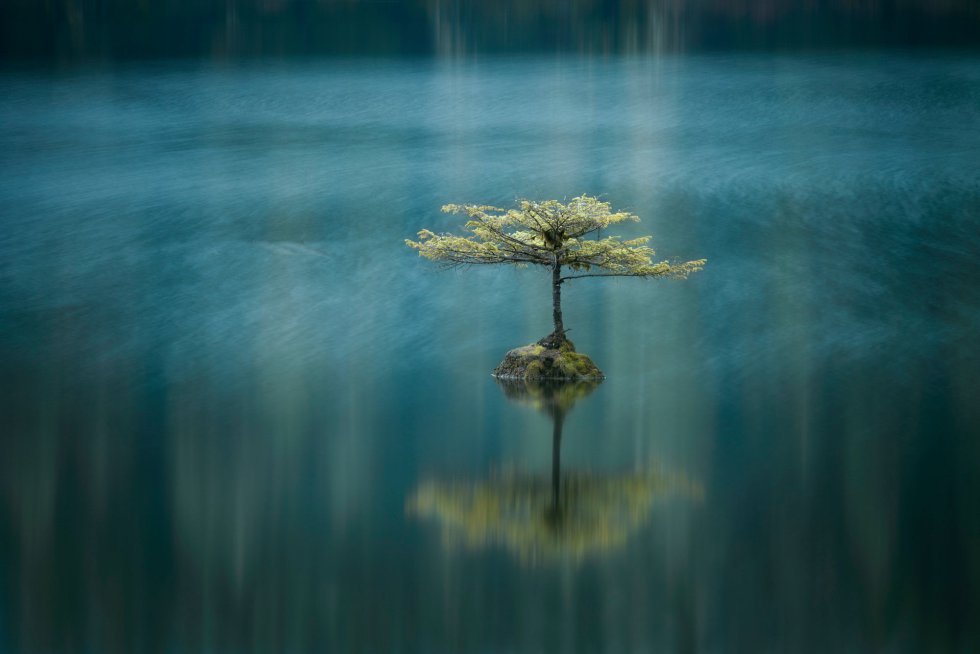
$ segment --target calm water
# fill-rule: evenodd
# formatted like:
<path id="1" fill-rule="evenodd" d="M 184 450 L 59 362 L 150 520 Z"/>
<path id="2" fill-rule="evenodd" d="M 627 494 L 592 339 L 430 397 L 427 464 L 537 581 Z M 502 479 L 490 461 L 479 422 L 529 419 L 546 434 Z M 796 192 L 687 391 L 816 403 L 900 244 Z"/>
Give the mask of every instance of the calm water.
<path id="1" fill-rule="evenodd" d="M 808 57 L 756 55 L 593 60 L 561 58 L 455 61 L 314 61 L 226 66 L 185 63 L 0 73 L 0 646 L 6 652 L 968 652 L 980 647 L 980 263 L 980 57 L 842 53 Z M 684 283 L 584 280 L 565 288 L 565 319 L 574 340 L 610 377 L 595 390 L 560 397 L 501 389 L 487 374 L 505 351 L 550 332 L 548 275 L 532 270 L 437 271 L 402 244 L 420 228 L 453 229 L 457 219 L 437 211 L 444 202 L 511 203 L 516 197 L 569 197 L 593 192 L 645 218 L 626 233 L 653 235 L 663 257 L 709 258 L 707 269 Z M 548 512 L 557 454 L 567 507 L 561 521 Z"/>

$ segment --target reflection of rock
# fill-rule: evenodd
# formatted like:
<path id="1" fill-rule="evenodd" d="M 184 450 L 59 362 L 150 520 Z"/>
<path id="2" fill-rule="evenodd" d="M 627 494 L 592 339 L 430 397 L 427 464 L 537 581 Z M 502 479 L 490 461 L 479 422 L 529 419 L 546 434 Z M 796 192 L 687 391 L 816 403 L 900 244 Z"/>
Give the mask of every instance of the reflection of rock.
<path id="1" fill-rule="evenodd" d="M 584 379 L 572 381 L 550 380 L 532 380 L 498 379 L 498 384 L 508 399 L 532 406 L 553 416 L 557 414 L 565 415 L 577 402 L 590 394 L 602 383 L 602 378 L 597 379 Z"/>
<path id="2" fill-rule="evenodd" d="M 445 542 L 472 548 L 502 546 L 527 563 L 548 559 L 567 558 L 578 561 L 591 554 L 604 552 L 624 544 L 629 536 L 646 523 L 656 502 L 675 495 L 699 500 L 703 494 L 701 487 L 682 474 L 667 472 L 658 468 L 650 468 L 636 472 L 614 475 L 575 472 L 561 476 L 562 492 L 556 508 L 554 502 L 552 482 L 548 477 L 519 473 L 501 473 L 483 481 L 442 483 L 433 481 L 422 483 L 409 500 L 408 509 L 411 514 L 439 521 Z"/>
<path id="3" fill-rule="evenodd" d="M 495 377 L 503 379 L 532 380 L 568 380 L 601 379 L 605 377 L 588 356 L 576 352 L 571 341 L 563 340 L 557 348 L 545 338 L 542 341 L 511 350 L 505 356 L 503 360 L 492 373 Z"/>

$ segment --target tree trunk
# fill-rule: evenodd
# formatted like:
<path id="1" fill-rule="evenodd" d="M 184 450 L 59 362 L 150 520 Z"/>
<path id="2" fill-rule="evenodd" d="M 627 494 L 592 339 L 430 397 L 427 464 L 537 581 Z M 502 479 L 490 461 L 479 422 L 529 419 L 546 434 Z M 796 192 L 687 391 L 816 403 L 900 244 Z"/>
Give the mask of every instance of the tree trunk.
<path id="1" fill-rule="evenodd" d="M 561 266 L 556 264 L 553 268 L 553 275 L 552 279 L 553 291 L 553 313 L 554 329 L 553 336 L 556 341 L 564 340 L 564 331 L 561 304 Z"/>

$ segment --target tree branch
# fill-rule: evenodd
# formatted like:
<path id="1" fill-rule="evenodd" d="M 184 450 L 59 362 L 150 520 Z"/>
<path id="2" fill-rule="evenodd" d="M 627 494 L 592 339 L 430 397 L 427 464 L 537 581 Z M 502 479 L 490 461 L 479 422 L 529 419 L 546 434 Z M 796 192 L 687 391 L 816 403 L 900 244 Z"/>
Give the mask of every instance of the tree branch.
<path id="1" fill-rule="evenodd" d="M 594 274 L 589 274 L 568 276 L 560 278 L 560 282 L 563 282 L 567 280 L 591 277 L 665 277 L 670 275 L 663 274 L 625 273 L 598 273 Z"/>
<path id="2" fill-rule="evenodd" d="M 481 217 L 477 216 L 474 218 L 487 229 L 504 240 L 520 247 L 545 252 L 550 251 L 533 244 L 522 241 L 513 237 Z"/>

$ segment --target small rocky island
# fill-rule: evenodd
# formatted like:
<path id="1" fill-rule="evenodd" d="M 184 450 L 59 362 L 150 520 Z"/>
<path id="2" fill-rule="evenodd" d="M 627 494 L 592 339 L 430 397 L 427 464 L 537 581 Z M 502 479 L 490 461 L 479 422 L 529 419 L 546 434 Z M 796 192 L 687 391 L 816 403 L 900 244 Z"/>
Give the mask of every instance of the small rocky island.
<path id="1" fill-rule="evenodd" d="M 553 333 L 538 342 L 511 350 L 505 356 L 502 362 L 492 371 L 492 375 L 498 379 L 517 380 L 603 380 L 604 375 L 587 355 L 575 352 L 574 344 L 563 335 L 557 336 Z"/>

